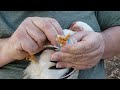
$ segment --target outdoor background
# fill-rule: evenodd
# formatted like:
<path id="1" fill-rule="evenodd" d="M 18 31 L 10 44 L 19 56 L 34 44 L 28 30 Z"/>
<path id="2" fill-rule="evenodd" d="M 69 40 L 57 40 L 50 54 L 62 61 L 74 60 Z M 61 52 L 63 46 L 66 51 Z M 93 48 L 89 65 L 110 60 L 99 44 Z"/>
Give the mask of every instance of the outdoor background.
<path id="1" fill-rule="evenodd" d="M 106 78 L 109 79 L 120 79 L 120 55 L 118 56 L 116 56 L 107 60 L 105 60 L 106 76 Z"/>

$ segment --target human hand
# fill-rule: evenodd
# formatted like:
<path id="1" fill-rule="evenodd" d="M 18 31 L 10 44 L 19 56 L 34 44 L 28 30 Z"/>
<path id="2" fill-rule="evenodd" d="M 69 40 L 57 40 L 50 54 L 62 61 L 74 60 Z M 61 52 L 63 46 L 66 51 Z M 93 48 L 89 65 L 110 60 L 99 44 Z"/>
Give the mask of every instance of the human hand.
<path id="1" fill-rule="evenodd" d="M 74 38 L 79 42 L 77 42 L 73 44 L 68 44 L 64 45 L 61 49 L 61 51 L 54 53 L 51 57 L 51 61 L 58 61 L 56 67 L 59 68 L 63 68 L 68 67 L 77 69 L 81 70 L 82 69 L 86 69 L 94 67 L 100 60 L 101 59 L 104 52 L 104 48 L 105 46 L 104 44 L 104 40 L 101 33 L 93 32 L 82 30 L 81 31 L 79 30 L 80 31 L 76 33 L 69 38 Z M 74 29 L 73 31 L 75 31 Z M 78 31 L 78 28 L 77 29 Z"/>
<path id="2" fill-rule="evenodd" d="M 5 52 L 5 56 L 6 56 L 12 59 L 20 59 L 18 60 L 24 59 L 27 55 L 28 57 L 28 54 L 32 55 L 40 51 L 43 47 L 47 41 L 50 41 L 51 44 L 56 45 L 57 43 L 56 38 L 58 34 L 61 35 L 63 34 L 62 29 L 59 24 L 56 20 L 52 18 L 42 17 L 31 17 L 27 18 L 21 23 L 17 29 L 13 34 L 8 40 L 7 42 L 4 46 L 4 51 L 6 51 L 8 52 Z"/>

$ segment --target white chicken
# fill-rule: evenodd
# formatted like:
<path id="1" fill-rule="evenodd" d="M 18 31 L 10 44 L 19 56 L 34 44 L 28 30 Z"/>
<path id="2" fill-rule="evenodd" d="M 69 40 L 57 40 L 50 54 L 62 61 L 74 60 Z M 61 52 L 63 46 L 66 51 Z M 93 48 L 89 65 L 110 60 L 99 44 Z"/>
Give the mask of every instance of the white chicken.
<path id="1" fill-rule="evenodd" d="M 59 69 L 55 68 L 56 62 L 51 62 L 50 60 L 50 56 L 58 49 L 60 48 L 50 45 L 46 46 L 45 45 L 45 49 L 41 51 L 40 55 L 35 57 L 37 58 L 37 61 L 38 59 L 37 63 L 35 63 L 31 62 L 29 66 L 27 66 L 27 67 L 24 71 L 24 75 L 23 79 L 77 79 L 79 71 L 80 70 L 76 70 L 72 68 L 67 68 Z M 64 29 L 63 31 L 65 36 L 69 34 L 71 35 L 75 33 L 77 31 L 84 30 L 85 31 L 94 31 L 89 25 L 83 22 L 79 21 L 78 21 L 71 25 L 71 28 L 69 29 Z M 78 42 L 74 39 L 70 40 L 69 39 L 69 43 L 73 43 Z M 76 31 L 69 30 L 71 29 L 75 29 Z"/>

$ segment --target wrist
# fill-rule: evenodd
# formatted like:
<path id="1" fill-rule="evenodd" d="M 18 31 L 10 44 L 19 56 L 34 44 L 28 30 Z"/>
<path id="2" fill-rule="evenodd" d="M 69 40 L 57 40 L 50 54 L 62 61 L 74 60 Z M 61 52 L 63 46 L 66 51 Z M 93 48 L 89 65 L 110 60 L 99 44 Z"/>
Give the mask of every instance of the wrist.
<path id="1" fill-rule="evenodd" d="M 112 37 L 107 34 L 103 32 L 100 34 L 103 36 L 104 44 L 104 52 L 102 58 L 105 59 L 112 57 L 113 55 L 112 56 L 113 53 L 109 52 L 113 49 L 110 49 L 115 47 L 112 45 L 114 43 L 112 39 Z"/>
<path id="2" fill-rule="evenodd" d="M 12 46 L 9 42 L 9 38 L 5 38 L 7 39 L 0 39 L 0 53 L 1 51 L 0 58 L 0 66 L 8 63 L 14 61 L 14 60 L 11 56 L 12 50 L 11 52 L 12 48 L 11 50 Z"/>
<path id="3" fill-rule="evenodd" d="M 101 57 L 102 55 L 101 59 L 105 59 L 105 52 L 106 44 L 105 40 L 106 40 L 104 37 L 103 33 L 101 32 L 97 32 L 100 34 L 98 40 L 99 38 L 99 42 L 98 42 L 100 45 L 102 53 L 100 54 L 102 54 Z"/>

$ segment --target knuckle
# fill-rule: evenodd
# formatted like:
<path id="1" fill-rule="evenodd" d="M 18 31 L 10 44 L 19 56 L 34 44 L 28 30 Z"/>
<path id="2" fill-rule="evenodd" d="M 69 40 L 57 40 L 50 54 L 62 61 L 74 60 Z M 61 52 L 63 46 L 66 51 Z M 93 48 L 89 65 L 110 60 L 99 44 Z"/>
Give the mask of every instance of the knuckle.
<path id="1" fill-rule="evenodd" d="M 49 18 L 49 17 L 45 19 L 56 22 L 58 21 L 54 18 Z"/>
<path id="2" fill-rule="evenodd" d="M 22 50 L 21 46 L 19 45 L 14 45 L 14 47 L 16 51 L 21 50 Z"/>
<path id="3" fill-rule="evenodd" d="M 82 45 L 81 48 L 81 53 L 84 53 L 90 49 L 91 45 Z"/>
<path id="4" fill-rule="evenodd" d="M 91 45 L 82 45 L 82 50 L 85 51 L 89 48 L 90 47 L 87 47 Z"/>
<path id="5" fill-rule="evenodd" d="M 51 24 L 47 21 L 46 21 L 42 23 L 41 29 L 44 29 L 42 30 L 46 29 L 50 29 L 51 28 Z"/>
<path id="6" fill-rule="evenodd" d="M 46 38 L 46 36 L 45 35 L 41 35 L 40 40 L 41 38 L 41 42 L 45 42 Z"/>
<path id="7" fill-rule="evenodd" d="M 66 56 L 62 53 L 61 54 L 61 58 L 62 60 L 66 60 Z"/>
<path id="8" fill-rule="evenodd" d="M 34 54 L 35 53 L 36 53 L 39 48 L 37 45 L 33 47 L 30 47 L 30 52 Z"/>
<path id="9" fill-rule="evenodd" d="M 32 18 L 28 17 L 23 21 L 23 24 L 28 23 L 31 19 Z"/>
<path id="10" fill-rule="evenodd" d="M 40 36 L 42 37 L 37 38 L 37 42 L 41 44 L 44 43 L 45 43 L 46 39 L 47 38 L 43 35 Z"/>
<path id="11" fill-rule="evenodd" d="M 18 41 L 19 41 L 25 38 L 24 32 L 23 34 L 22 31 L 19 30 L 23 30 L 21 27 L 18 29 L 17 30 L 12 36 L 12 39 Z"/>
<path id="12" fill-rule="evenodd" d="M 39 48 L 43 47 L 45 43 L 44 41 L 44 43 L 40 41 L 38 43 Z"/>
<path id="13" fill-rule="evenodd" d="M 27 17 L 25 20 L 29 21 L 30 20 L 34 17 Z"/>
<path id="14" fill-rule="evenodd" d="M 75 64 L 81 64 L 81 62 L 85 61 L 85 57 L 84 59 L 81 55 L 78 55 L 77 58 L 74 59 Z"/>
<path id="15" fill-rule="evenodd" d="M 22 26 L 27 27 L 31 21 L 31 17 L 27 17 L 21 24 Z"/>
<path id="16" fill-rule="evenodd" d="M 53 24 L 58 24 L 58 21 L 56 19 L 52 18 L 48 18 L 47 21 Z"/>
<path id="17" fill-rule="evenodd" d="M 49 20 L 54 23 L 58 22 L 57 21 L 56 19 L 52 18 Z"/>
<path id="18" fill-rule="evenodd" d="M 76 54 L 77 52 L 77 51 L 76 47 L 71 47 L 70 52 Z"/>
<path id="19" fill-rule="evenodd" d="M 73 55 L 71 58 L 75 60 L 79 59 L 78 58 L 78 55 Z"/>

